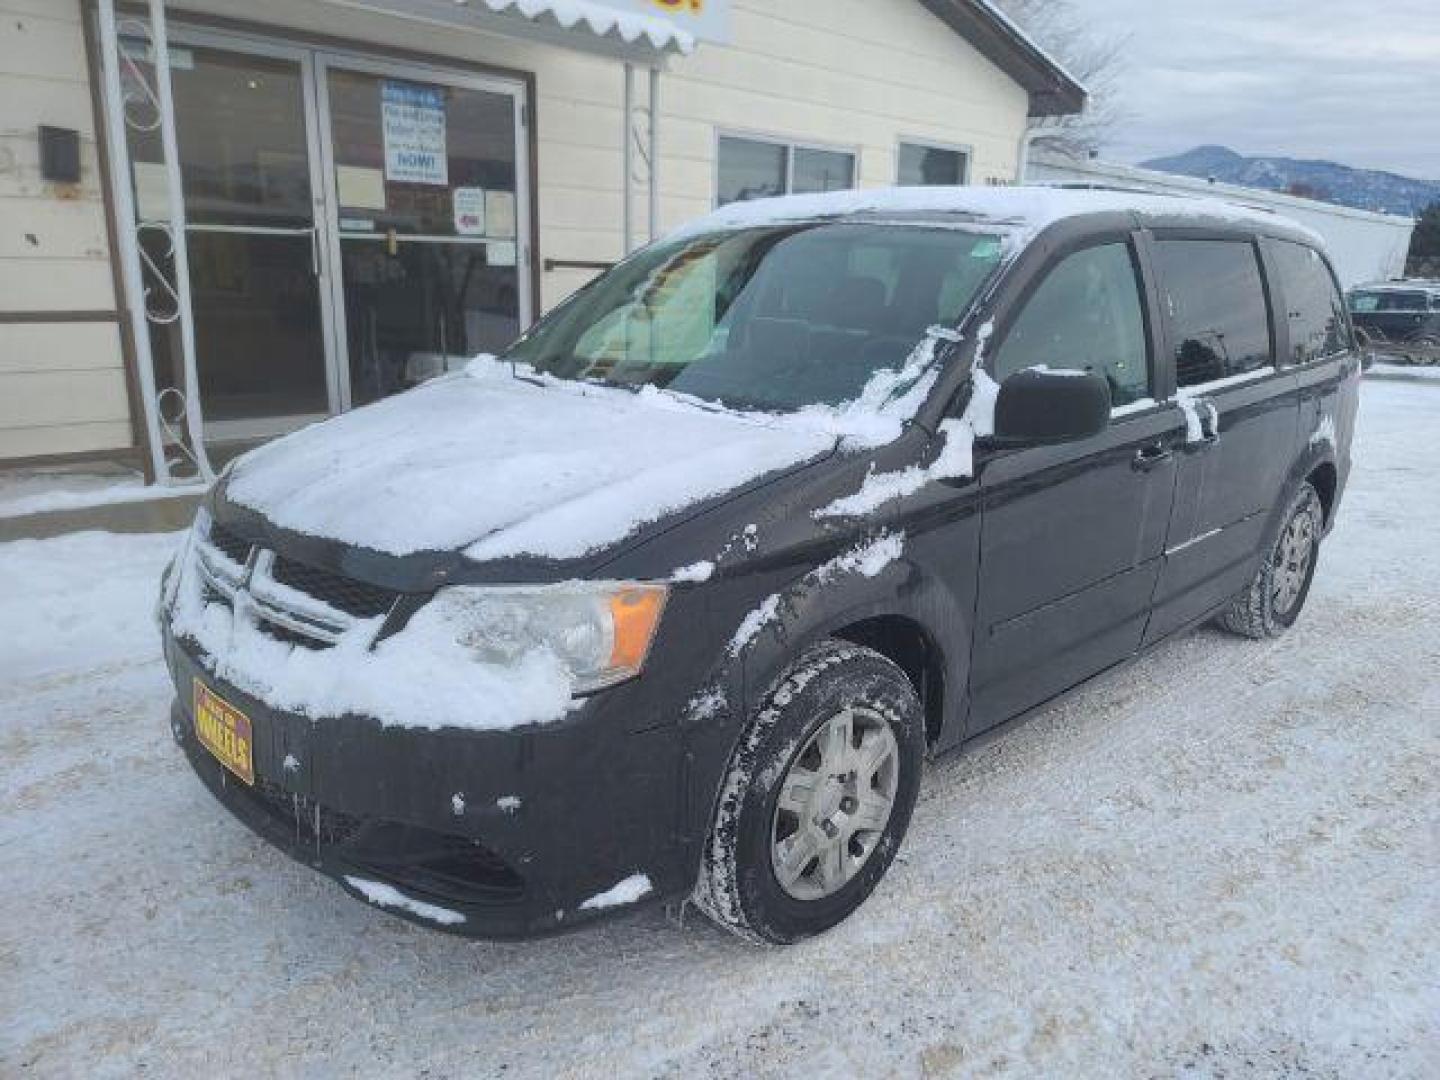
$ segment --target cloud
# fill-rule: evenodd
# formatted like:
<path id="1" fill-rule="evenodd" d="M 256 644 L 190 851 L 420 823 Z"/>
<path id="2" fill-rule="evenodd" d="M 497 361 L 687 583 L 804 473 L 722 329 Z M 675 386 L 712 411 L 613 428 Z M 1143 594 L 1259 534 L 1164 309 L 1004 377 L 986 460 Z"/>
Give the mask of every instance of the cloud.
<path id="1" fill-rule="evenodd" d="M 1131 161 L 1218 142 L 1242 152 L 1321 158 L 1440 180 L 1440 3 L 1435 0 L 1391 0 L 1380 6 L 1344 0 L 1210 0 L 1194 7 L 1155 0 L 1073 0 L 1078 13 L 1101 35 L 1129 35 L 1125 69 L 1117 84 L 1128 119 L 1107 142 L 1106 156 Z"/>

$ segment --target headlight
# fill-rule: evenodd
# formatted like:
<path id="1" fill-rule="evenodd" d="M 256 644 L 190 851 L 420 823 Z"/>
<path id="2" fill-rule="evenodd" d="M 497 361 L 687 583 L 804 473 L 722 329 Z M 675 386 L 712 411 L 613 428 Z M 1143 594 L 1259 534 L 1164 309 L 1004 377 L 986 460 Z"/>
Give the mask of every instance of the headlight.
<path id="1" fill-rule="evenodd" d="M 485 587 L 453 586 L 441 589 L 430 603 L 431 614 L 453 627 L 458 641 L 482 662 L 508 666 L 527 654 L 540 650 L 551 653 L 571 675 L 573 691 L 586 692 L 614 685 L 638 674 L 643 666 L 663 610 L 669 587 L 646 583 L 608 582 L 535 587 Z"/>

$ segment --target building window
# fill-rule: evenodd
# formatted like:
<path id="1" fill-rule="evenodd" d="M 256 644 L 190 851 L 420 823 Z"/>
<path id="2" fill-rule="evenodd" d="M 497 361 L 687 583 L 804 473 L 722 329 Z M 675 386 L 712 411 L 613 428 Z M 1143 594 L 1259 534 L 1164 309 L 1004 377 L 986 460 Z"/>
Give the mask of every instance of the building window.
<path id="1" fill-rule="evenodd" d="M 960 185 L 965 183 L 969 164 L 969 154 L 962 150 L 902 141 L 898 151 L 897 183 L 902 186 Z"/>
<path id="2" fill-rule="evenodd" d="M 720 136 L 718 143 L 717 205 L 783 194 L 802 194 L 847 189 L 854 186 L 856 156 L 850 152 L 751 138 Z"/>

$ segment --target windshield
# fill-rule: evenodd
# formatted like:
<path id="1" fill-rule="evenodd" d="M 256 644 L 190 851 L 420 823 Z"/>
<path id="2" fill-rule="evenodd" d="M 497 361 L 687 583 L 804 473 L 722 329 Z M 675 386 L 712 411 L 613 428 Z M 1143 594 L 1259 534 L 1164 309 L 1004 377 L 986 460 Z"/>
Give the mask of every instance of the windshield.
<path id="1" fill-rule="evenodd" d="M 999 236 L 951 228 L 833 223 L 760 228 L 695 236 L 646 249 L 596 280 L 542 321 L 504 356 L 556 377 L 630 387 L 653 385 L 742 409 L 789 411 L 816 404 L 836 405 L 855 399 L 876 371 L 900 368 L 931 325 L 954 326 L 1000 262 Z"/>
<path id="2" fill-rule="evenodd" d="M 1427 294 L 1420 291 L 1369 291 L 1352 293 L 1350 299 L 1350 310 L 1354 313 L 1387 312 L 1424 312 L 1427 308 Z"/>

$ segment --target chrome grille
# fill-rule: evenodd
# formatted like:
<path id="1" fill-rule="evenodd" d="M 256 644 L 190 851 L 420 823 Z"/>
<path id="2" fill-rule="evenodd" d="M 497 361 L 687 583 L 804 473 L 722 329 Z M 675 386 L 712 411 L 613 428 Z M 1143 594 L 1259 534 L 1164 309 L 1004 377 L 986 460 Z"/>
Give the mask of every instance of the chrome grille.
<path id="1" fill-rule="evenodd" d="M 195 561 L 205 602 L 228 605 L 238 618 L 248 618 L 267 635 L 295 646 L 317 649 L 333 646 L 346 634 L 367 621 L 389 614 L 400 594 L 286 559 L 269 549 L 252 544 L 226 528 L 212 523 L 207 534 L 196 538 Z"/>

